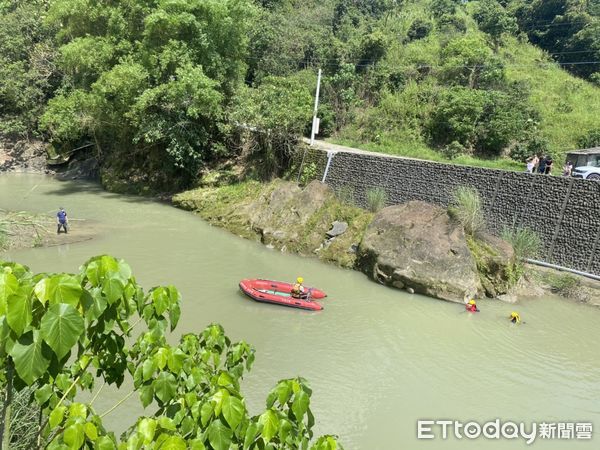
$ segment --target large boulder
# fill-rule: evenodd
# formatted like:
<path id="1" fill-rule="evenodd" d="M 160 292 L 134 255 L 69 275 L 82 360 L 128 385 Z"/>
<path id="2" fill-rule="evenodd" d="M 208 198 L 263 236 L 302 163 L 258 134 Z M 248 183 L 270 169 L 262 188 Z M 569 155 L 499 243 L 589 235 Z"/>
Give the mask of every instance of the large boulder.
<path id="1" fill-rule="evenodd" d="M 444 208 L 419 201 L 412 201 L 407 203 L 382 209 L 369 226 L 359 246 L 359 267 L 369 276 L 380 283 L 409 290 L 444 300 L 462 303 L 465 298 L 478 295 L 482 290 L 475 261 L 467 245 L 465 234 L 462 226 L 451 219 Z"/>
<path id="2" fill-rule="evenodd" d="M 251 228 L 261 236 L 261 241 L 266 244 L 271 244 L 277 247 L 288 246 L 307 239 L 307 236 L 303 236 L 304 229 L 310 218 L 325 205 L 327 201 L 334 199 L 335 193 L 330 187 L 317 181 L 313 181 L 302 190 L 294 183 L 284 182 L 276 184 L 273 190 L 264 193 L 250 207 L 250 220 Z M 317 237 L 318 241 L 323 239 L 326 230 L 320 230 Z"/>

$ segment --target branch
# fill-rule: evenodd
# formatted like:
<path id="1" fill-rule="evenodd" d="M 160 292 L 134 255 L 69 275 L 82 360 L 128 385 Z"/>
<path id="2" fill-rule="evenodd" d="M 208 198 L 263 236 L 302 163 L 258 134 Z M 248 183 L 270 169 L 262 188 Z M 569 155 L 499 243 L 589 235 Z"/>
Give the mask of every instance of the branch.
<path id="1" fill-rule="evenodd" d="M 69 393 L 76 385 L 79 381 L 84 373 L 86 373 L 86 370 L 91 362 L 93 358 L 90 357 L 88 361 L 82 369 L 82 370 L 78 377 L 76 378 L 65 392 L 57 404 L 55 408 L 59 407 L 65 399 Z M 38 433 L 38 437 L 41 436 L 42 430 L 45 428 L 49 421 L 49 416 L 39 428 Z"/>
<path id="2" fill-rule="evenodd" d="M 134 390 L 130 391 L 125 397 L 120 400 L 108 410 L 99 416 L 101 419 L 110 413 L 128 399 L 136 391 Z"/>

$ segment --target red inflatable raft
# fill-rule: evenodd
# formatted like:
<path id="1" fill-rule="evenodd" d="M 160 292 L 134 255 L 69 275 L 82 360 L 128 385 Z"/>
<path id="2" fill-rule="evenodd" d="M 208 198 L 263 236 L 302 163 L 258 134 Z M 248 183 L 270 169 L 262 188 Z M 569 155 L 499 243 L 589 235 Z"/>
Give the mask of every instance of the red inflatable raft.
<path id="1" fill-rule="evenodd" d="M 308 294 L 308 299 L 293 298 L 291 295 L 293 284 L 268 280 L 254 279 L 246 279 L 239 283 L 240 289 L 247 295 L 256 301 L 261 302 L 277 304 L 296 308 L 312 310 L 322 310 L 323 306 L 313 300 L 325 298 L 326 294 L 322 291 L 314 288 L 304 288 Z"/>

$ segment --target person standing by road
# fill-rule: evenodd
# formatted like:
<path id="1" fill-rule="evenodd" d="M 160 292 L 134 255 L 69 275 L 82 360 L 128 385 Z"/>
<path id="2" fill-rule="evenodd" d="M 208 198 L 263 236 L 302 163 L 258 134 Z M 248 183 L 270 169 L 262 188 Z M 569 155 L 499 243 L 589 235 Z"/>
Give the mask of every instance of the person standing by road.
<path id="1" fill-rule="evenodd" d="M 545 156 L 541 158 L 538 165 L 538 173 L 543 174 L 545 173 L 546 167 L 547 159 Z"/>
<path id="2" fill-rule="evenodd" d="M 540 161 L 540 159 L 538 155 L 536 154 L 534 154 L 532 158 L 532 168 L 531 173 L 535 173 L 537 172 Z"/>
<path id="3" fill-rule="evenodd" d="M 565 177 L 569 177 L 572 175 L 573 165 L 571 161 L 567 161 L 563 169 L 563 176 Z"/>
<path id="4" fill-rule="evenodd" d="M 553 164 L 553 161 L 551 156 L 547 156 L 546 158 L 546 162 L 545 169 L 543 173 L 547 175 L 551 175 L 552 168 Z"/>
<path id="5" fill-rule="evenodd" d="M 535 165 L 534 164 L 534 157 L 536 156 L 532 156 L 526 159 L 526 172 L 529 173 L 533 173 Z"/>

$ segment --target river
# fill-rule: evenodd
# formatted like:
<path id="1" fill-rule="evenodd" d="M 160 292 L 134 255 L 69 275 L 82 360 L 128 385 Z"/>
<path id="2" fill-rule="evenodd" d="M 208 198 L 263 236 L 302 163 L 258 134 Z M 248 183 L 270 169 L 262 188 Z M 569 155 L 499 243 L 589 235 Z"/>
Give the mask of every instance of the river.
<path id="1" fill-rule="evenodd" d="M 317 421 L 316 434 L 337 433 L 346 449 L 507 449 L 528 447 L 523 440 L 443 439 L 416 440 L 417 419 L 502 420 L 533 422 L 593 422 L 593 440 L 536 440 L 535 449 L 600 448 L 600 309 L 555 298 L 523 299 L 516 307 L 495 301 L 481 301 L 479 315 L 464 313 L 461 306 L 385 288 L 374 283 L 358 272 L 339 269 L 311 259 L 282 254 L 210 226 L 194 215 L 154 201 L 106 193 L 94 184 L 58 181 L 39 175 L 1 174 L 0 179 L 0 208 L 48 213 L 50 227 L 57 208 L 64 205 L 73 220 L 71 234 L 78 234 L 78 228 L 94 226 L 99 232 L 95 239 L 81 243 L 9 252 L 0 256 L 29 265 L 35 271 L 74 271 L 91 255 L 107 253 L 129 261 L 137 278 L 146 288 L 159 284 L 175 284 L 183 294 L 182 315 L 176 334 L 198 331 L 213 322 L 220 322 L 233 339 L 244 339 L 257 348 L 256 362 L 243 387 L 252 414 L 261 412 L 267 393 L 279 379 L 303 375 L 313 387 L 312 407 Z M 308 284 L 322 288 L 329 294 L 322 312 L 309 312 L 256 303 L 241 295 L 236 284 L 245 276 L 290 280 L 301 274 Z M 119 433 L 132 422 L 139 409 L 133 397 L 105 419 L 108 426 Z M 96 404 L 101 413 L 122 396 L 123 392 L 106 391 Z M 518 327 L 509 323 L 506 316 L 516 308 L 527 323 Z"/>

